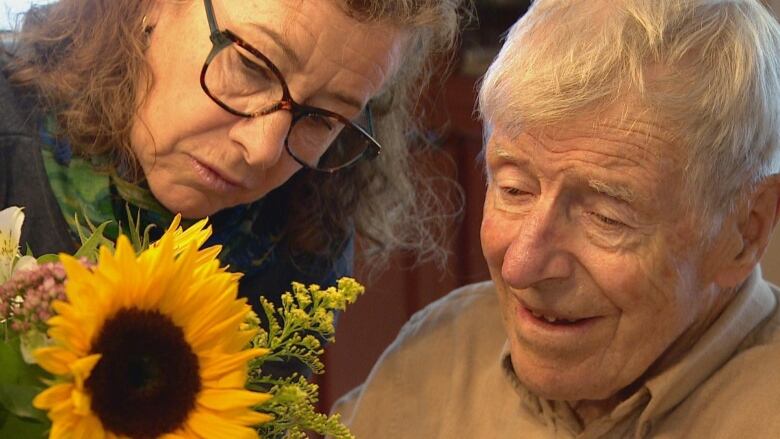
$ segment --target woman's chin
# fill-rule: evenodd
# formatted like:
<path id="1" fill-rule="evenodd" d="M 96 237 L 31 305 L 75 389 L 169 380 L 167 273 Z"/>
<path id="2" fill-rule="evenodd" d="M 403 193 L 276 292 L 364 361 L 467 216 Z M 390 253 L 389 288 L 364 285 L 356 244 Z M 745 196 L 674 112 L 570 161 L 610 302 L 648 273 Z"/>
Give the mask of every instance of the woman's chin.
<path id="1" fill-rule="evenodd" d="M 210 216 L 226 208 L 231 207 L 224 199 L 222 202 L 216 202 L 205 197 L 196 195 L 190 196 L 183 197 L 165 197 L 167 196 L 157 197 L 160 202 L 166 209 L 175 214 L 179 214 L 186 219 L 198 219 Z"/>

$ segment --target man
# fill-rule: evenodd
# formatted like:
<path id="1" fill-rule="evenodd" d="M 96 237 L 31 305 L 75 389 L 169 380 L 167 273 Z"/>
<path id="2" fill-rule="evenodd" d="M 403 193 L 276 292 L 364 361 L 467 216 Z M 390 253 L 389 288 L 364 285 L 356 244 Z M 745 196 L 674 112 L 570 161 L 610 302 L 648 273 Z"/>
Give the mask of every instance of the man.
<path id="1" fill-rule="evenodd" d="M 461 288 L 414 316 L 381 358 L 365 383 L 346 396 L 336 407 L 358 438 L 780 438 L 780 290 L 762 279 L 759 262 L 780 214 L 780 26 L 758 0 L 538 0 L 512 30 L 481 86 L 479 103 L 488 134 L 484 154 L 488 184 L 480 239 L 493 281 Z"/>

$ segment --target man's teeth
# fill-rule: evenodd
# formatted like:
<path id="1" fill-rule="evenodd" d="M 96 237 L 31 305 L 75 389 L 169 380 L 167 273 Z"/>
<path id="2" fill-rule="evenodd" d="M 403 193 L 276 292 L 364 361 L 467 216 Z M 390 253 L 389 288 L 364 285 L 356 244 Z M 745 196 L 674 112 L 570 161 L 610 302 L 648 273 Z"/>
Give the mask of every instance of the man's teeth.
<path id="1" fill-rule="evenodd" d="M 549 316 L 541 314 L 535 311 L 531 311 L 532 315 L 537 318 L 546 320 L 547 322 L 552 323 L 561 322 L 570 323 L 574 323 L 578 321 L 578 320 L 559 319 L 559 318 Z"/>

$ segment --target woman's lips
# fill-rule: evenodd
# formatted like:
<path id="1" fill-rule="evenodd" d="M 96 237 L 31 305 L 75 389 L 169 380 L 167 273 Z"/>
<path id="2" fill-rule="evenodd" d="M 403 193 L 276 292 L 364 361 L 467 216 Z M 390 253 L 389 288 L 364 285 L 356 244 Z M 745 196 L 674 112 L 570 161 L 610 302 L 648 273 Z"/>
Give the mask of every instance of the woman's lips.
<path id="1" fill-rule="evenodd" d="M 233 192 L 242 189 L 242 186 L 230 180 L 220 173 L 219 172 L 193 157 L 191 157 L 194 169 L 200 180 L 204 183 L 211 189 L 217 192 Z"/>

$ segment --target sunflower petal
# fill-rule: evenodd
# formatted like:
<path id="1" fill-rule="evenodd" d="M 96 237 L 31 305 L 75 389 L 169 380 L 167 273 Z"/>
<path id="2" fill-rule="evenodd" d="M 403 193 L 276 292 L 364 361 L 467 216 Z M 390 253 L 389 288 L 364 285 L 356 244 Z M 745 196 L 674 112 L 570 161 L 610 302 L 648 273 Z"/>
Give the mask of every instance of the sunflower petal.
<path id="1" fill-rule="evenodd" d="M 224 340 L 225 348 L 225 352 L 235 352 L 243 349 L 248 346 L 251 341 L 257 334 L 258 330 L 254 329 L 244 330 L 237 333 L 229 340 Z"/>
<path id="2" fill-rule="evenodd" d="M 187 423 L 190 428 L 202 438 L 221 438 L 244 439 L 254 439 L 258 438 L 258 434 L 254 429 L 233 423 L 205 410 L 196 410 L 188 420 Z"/>
<path id="3" fill-rule="evenodd" d="M 82 391 L 77 388 L 73 391 L 71 395 L 71 399 L 73 403 L 73 413 L 80 416 L 89 416 L 91 407 L 91 399 L 89 395 Z"/>
<path id="4" fill-rule="evenodd" d="M 239 389 L 243 388 L 247 380 L 247 367 L 242 367 L 230 372 L 215 380 L 204 382 L 204 388 L 219 389 L 229 389 L 227 388 Z"/>
<path id="5" fill-rule="evenodd" d="M 72 431 L 73 427 L 77 421 L 77 417 L 73 416 L 67 416 L 69 417 L 53 422 L 49 437 L 51 439 L 72 439 Z"/>
<path id="6" fill-rule="evenodd" d="M 238 409 L 218 412 L 218 416 L 232 421 L 241 425 L 250 426 L 256 426 L 270 421 L 274 419 L 272 415 L 256 411 L 249 408 Z"/>
<path id="7" fill-rule="evenodd" d="M 83 388 L 83 383 L 89 376 L 94 367 L 101 358 L 101 354 L 94 354 L 79 359 L 73 362 L 69 366 L 70 370 L 76 382 L 78 388 Z"/>
<path id="8" fill-rule="evenodd" d="M 56 346 L 52 346 L 50 347 L 45 347 L 34 350 L 33 355 L 36 361 L 43 369 L 56 375 L 63 375 L 70 372 L 69 366 L 79 358 L 72 351 Z"/>
<path id="9" fill-rule="evenodd" d="M 53 407 L 56 405 L 61 403 L 70 398 L 71 393 L 75 387 L 69 383 L 61 383 L 63 384 L 58 384 L 46 389 L 37 395 L 33 400 L 33 406 L 38 409 L 45 410 Z"/>
<path id="10" fill-rule="evenodd" d="M 202 370 L 201 375 L 205 381 L 217 379 L 229 373 L 238 368 L 242 368 L 250 360 L 268 353 L 268 349 L 255 348 L 243 351 L 230 355 L 221 355 L 205 356 L 201 357 L 202 361 Z"/>
<path id="11" fill-rule="evenodd" d="M 68 321 L 63 321 L 63 322 L 49 328 L 48 333 L 49 337 L 56 341 L 68 350 L 74 353 L 74 355 L 85 355 L 89 349 L 89 339 L 83 331 L 83 328 Z"/>
<path id="12" fill-rule="evenodd" d="M 231 389 L 203 389 L 198 397 L 198 403 L 207 408 L 218 411 L 224 411 L 255 406 L 261 404 L 273 396 L 268 393 L 255 392 L 247 390 Z"/>
<path id="13" fill-rule="evenodd" d="M 100 421 L 94 416 L 82 416 L 75 424 L 73 428 L 72 437 L 74 439 L 105 439 L 105 431 Z"/>
<path id="14" fill-rule="evenodd" d="M 196 330 L 192 331 L 187 334 L 193 345 L 200 349 L 207 349 L 216 344 L 220 344 L 219 339 L 224 339 L 224 335 L 238 332 L 239 324 L 244 321 L 249 311 L 249 307 L 241 307 L 239 312 L 215 322 L 210 322 L 210 326 L 202 325 Z"/>
<path id="15" fill-rule="evenodd" d="M 65 400 L 54 406 L 49 410 L 48 417 L 54 422 L 74 416 L 76 416 L 73 410 L 74 405 L 71 397 Z"/>

